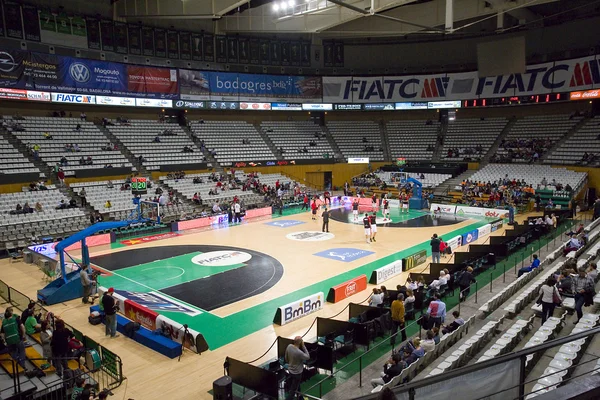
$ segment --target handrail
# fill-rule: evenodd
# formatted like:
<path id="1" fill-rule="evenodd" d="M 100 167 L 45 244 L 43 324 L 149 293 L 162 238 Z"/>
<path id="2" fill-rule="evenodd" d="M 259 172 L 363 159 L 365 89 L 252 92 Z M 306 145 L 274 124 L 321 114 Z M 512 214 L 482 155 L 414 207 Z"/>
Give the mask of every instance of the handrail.
<path id="1" fill-rule="evenodd" d="M 428 386 L 448 380 L 460 376 L 517 359 L 539 352 L 581 339 L 600 333 L 600 326 L 586 331 L 551 340 L 547 342 L 520 350 L 516 352 L 510 353 L 488 360 L 469 365 L 448 371 L 444 373 L 408 383 L 394 388 L 395 393 L 399 388 L 402 392 L 409 391 L 413 391 L 424 386 Z M 376 395 L 368 395 L 355 398 L 355 400 L 363 399 L 363 400 L 376 398 Z"/>

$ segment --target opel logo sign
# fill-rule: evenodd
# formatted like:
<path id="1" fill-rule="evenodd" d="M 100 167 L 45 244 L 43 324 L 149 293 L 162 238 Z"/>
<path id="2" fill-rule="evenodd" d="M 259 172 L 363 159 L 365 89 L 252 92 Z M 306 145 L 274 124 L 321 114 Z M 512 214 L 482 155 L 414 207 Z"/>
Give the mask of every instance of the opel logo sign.
<path id="1" fill-rule="evenodd" d="M 10 54 L 6 52 L 0 52 L 0 71 L 6 72 L 10 72 L 14 70 L 15 70 L 18 65 L 15 61 L 11 54 Z"/>
<path id="2" fill-rule="evenodd" d="M 69 72 L 72 78 L 76 81 L 80 83 L 84 83 L 89 81 L 90 77 L 90 72 L 87 66 L 81 63 L 72 63 L 69 69 Z"/>

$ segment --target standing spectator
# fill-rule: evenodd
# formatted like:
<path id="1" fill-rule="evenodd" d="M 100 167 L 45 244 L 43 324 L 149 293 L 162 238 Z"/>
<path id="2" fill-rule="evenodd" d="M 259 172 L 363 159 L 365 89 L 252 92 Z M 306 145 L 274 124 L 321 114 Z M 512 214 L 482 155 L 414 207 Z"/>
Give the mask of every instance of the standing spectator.
<path id="1" fill-rule="evenodd" d="M 373 292 L 370 298 L 369 302 L 369 306 L 372 307 L 377 307 L 383 304 L 383 294 L 380 289 L 376 288 L 373 288 Z"/>
<path id="2" fill-rule="evenodd" d="M 392 330 L 391 333 L 391 346 L 395 346 L 396 334 L 399 328 L 401 332 L 401 338 L 403 342 L 407 340 L 405 329 L 405 309 L 403 301 L 404 299 L 404 295 L 400 293 L 397 295 L 397 299 L 392 302 L 391 307 Z"/>
<path id="3" fill-rule="evenodd" d="M 241 206 L 239 202 L 235 202 L 233 207 L 234 215 L 234 222 L 239 223 L 241 223 Z"/>
<path id="4" fill-rule="evenodd" d="M 109 335 L 114 338 L 120 336 L 116 333 L 117 325 L 116 313 L 117 307 L 116 302 L 113 296 L 114 292 L 114 288 L 110 287 L 104 294 L 101 301 L 104 311 L 106 319 L 105 336 Z"/>
<path id="5" fill-rule="evenodd" d="M 440 263 L 440 244 L 441 242 L 437 234 L 433 234 L 433 236 L 431 239 L 430 243 L 432 255 L 432 263 Z"/>
<path id="6" fill-rule="evenodd" d="M 589 297 L 593 297 L 594 291 L 594 282 L 592 278 L 587 275 L 585 267 L 583 266 L 578 268 L 578 276 L 574 278 L 573 283 L 574 287 L 575 299 L 575 309 L 577 313 L 577 320 L 575 323 L 579 322 L 583 315 L 582 307 L 586 304 L 593 303 L 593 298 L 591 302 L 590 301 Z"/>
<path id="7" fill-rule="evenodd" d="M 57 173 L 57 177 L 59 181 L 60 185 L 64 185 L 65 183 L 64 178 L 65 180 L 65 174 L 63 169 L 61 168 L 60 168 Z"/>
<path id="8" fill-rule="evenodd" d="M 80 278 L 83 289 L 83 295 L 82 302 L 86 305 L 89 301 L 89 297 L 91 296 L 92 288 L 94 283 L 90 278 L 88 272 L 88 267 L 82 264 L 80 272 Z M 92 305 L 94 301 L 92 297 Z"/>
<path id="9" fill-rule="evenodd" d="M 14 360 L 16 360 L 19 365 L 25 369 L 25 362 L 26 358 L 24 346 L 24 342 L 26 334 L 24 325 L 20 318 L 13 313 L 13 307 L 8 307 L 5 311 L 1 330 L 4 335 L 4 339 L 7 345 L 9 353 Z"/>
<path id="10" fill-rule="evenodd" d="M 323 220 L 322 231 L 323 232 L 329 232 L 329 229 L 328 231 L 330 213 L 327 208 L 328 207 L 324 207 L 324 211 L 323 211 L 321 216 Z"/>
<path id="11" fill-rule="evenodd" d="M 43 357 L 47 360 L 51 360 L 52 356 L 52 352 L 51 341 L 53 334 L 52 330 L 48 321 L 42 321 L 41 326 L 40 336 L 40 340 L 42 347 L 43 353 Z"/>
<path id="12" fill-rule="evenodd" d="M 82 121 L 86 121 L 87 117 L 86 113 L 84 112 L 83 111 L 80 115 L 80 120 Z"/>
<path id="13" fill-rule="evenodd" d="M 86 197 L 86 192 L 84 186 L 79 193 L 79 195 L 81 202 L 81 204 L 84 208 L 87 204 Z"/>
<path id="14" fill-rule="evenodd" d="M 437 327 L 441 326 L 445 319 L 446 313 L 446 304 L 439 299 L 439 296 L 436 292 L 433 296 L 433 300 L 431 301 L 427 310 L 427 314 L 430 319 L 432 324 Z"/>
<path id="15" fill-rule="evenodd" d="M 68 344 L 69 339 L 71 332 L 66 328 L 65 323 L 61 320 L 56 320 L 56 328 L 52 336 L 51 343 L 51 349 L 53 357 L 53 363 L 56 369 L 59 376 L 63 376 L 63 370 L 67 368 Z"/>
<path id="16" fill-rule="evenodd" d="M 554 308 L 560 303 L 561 299 L 560 295 L 556 286 L 556 281 L 553 277 L 549 277 L 545 283 L 540 289 L 539 296 L 540 294 L 540 300 L 542 307 L 542 324 L 545 323 L 548 318 L 553 316 Z"/>
<path id="17" fill-rule="evenodd" d="M 470 293 L 470 287 L 471 283 L 475 283 L 476 281 L 473 275 L 473 268 L 469 265 L 461 275 L 458 280 L 458 284 L 460 289 L 459 297 L 459 301 L 465 301 Z"/>
<path id="18" fill-rule="evenodd" d="M 287 362 L 290 382 L 289 387 L 289 391 L 286 397 L 286 400 L 290 400 L 296 398 L 296 392 L 299 390 L 304 369 L 304 362 L 310 359 L 309 354 L 300 336 L 296 336 L 294 339 L 294 343 L 287 346 L 285 353 L 285 361 Z"/>

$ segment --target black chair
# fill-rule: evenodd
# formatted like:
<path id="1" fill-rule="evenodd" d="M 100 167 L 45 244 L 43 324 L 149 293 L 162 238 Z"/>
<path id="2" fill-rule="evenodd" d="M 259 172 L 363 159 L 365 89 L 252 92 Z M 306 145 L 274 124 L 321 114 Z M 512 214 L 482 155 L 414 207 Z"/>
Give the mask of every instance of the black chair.
<path id="1" fill-rule="evenodd" d="M 414 320 L 415 318 L 415 302 L 407 302 L 409 303 L 405 303 L 405 319 L 410 320 Z"/>

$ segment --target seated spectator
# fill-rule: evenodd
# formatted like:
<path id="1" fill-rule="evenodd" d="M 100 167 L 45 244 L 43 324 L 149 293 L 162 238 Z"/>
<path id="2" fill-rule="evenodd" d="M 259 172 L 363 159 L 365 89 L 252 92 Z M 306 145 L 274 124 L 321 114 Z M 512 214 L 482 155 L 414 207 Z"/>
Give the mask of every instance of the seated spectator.
<path id="1" fill-rule="evenodd" d="M 541 262 L 536 254 L 534 254 L 532 263 L 528 266 L 519 269 L 518 273 L 518 277 L 519 277 L 525 273 L 531 272 L 532 271 L 536 268 L 538 268 Z"/>
<path id="2" fill-rule="evenodd" d="M 138 162 L 141 164 L 145 162 L 146 160 L 141 154 L 138 158 Z"/>
<path id="3" fill-rule="evenodd" d="M 75 199 L 73 198 L 72 197 L 69 201 L 69 205 L 68 208 L 77 208 L 77 203 Z"/>
<path id="4" fill-rule="evenodd" d="M 565 235 L 570 236 L 576 236 L 584 232 L 584 225 L 585 224 L 581 223 L 580 224 L 576 231 L 571 230 L 571 231 L 565 234 Z"/>
<path id="5" fill-rule="evenodd" d="M 112 206 L 112 204 L 110 200 L 107 200 L 104 205 L 104 208 L 111 208 Z"/>
<path id="6" fill-rule="evenodd" d="M 454 320 L 454 321 L 448 325 L 442 328 L 442 332 L 444 335 L 453 332 L 465 323 L 464 319 L 461 318 L 458 311 L 453 311 L 452 316 L 453 314 Z"/>
<path id="7" fill-rule="evenodd" d="M 432 331 L 434 335 L 433 339 L 436 345 L 439 344 L 440 340 L 439 332 L 439 328 L 438 327 L 434 327 L 430 330 Z"/>
<path id="8" fill-rule="evenodd" d="M 77 359 L 85 352 L 85 348 L 82 342 L 76 338 L 74 334 L 72 332 L 69 336 L 68 342 L 68 346 L 69 356 L 74 358 Z"/>
<path id="9" fill-rule="evenodd" d="M 53 139 L 53 136 L 48 132 L 44 132 L 43 137 L 44 135 L 44 139 Z"/>
<path id="10" fill-rule="evenodd" d="M 407 289 L 406 292 L 406 297 L 404 301 L 405 305 L 408 303 L 413 303 L 415 302 L 415 298 L 414 293 L 412 289 Z"/>
<path id="11" fill-rule="evenodd" d="M 107 188 L 113 188 L 114 186 L 111 180 L 110 179 L 107 183 Z"/>
<path id="12" fill-rule="evenodd" d="M 376 288 L 373 288 L 373 292 L 370 298 L 369 302 L 369 306 L 372 307 L 377 307 L 382 305 L 383 303 L 383 294 L 380 289 Z"/>
<path id="13" fill-rule="evenodd" d="M 93 161 L 91 156 L 88 156 L 85 163 L 87 165 L 93 165 Z"/>
<path id="14" fill-rule="evenodd" d="M 81 150 L 79 146 L 77 145 L 79 144 L 74 144 L 73 147 L 73 152 L 80 152 Z"/>
<path id="15" fill-rule="evenodd" d="M 25 319 L 25 324 L 24 322 L 26 333 L 29 335 L 40 332 L 41 330 L 41 325 L 34 315 L 30 314 L 28 314 Z M 22 314 L 21 319 L 22 321 L 24 317 Z"/>
<path id="16" fill-rule="evenodd" d="M 220 207 L 218 202 L 219 201 L 215 202 L 212 208 L 212 212 L 216 214 L 221 213 L 222 211 L 221 207 Z"/>
<path id="17" fill-rule="evenodd" d="M 571 275 L 573 271 L 566 267 L 558 277 L 556 286 L 560 294 L 568 296 L 573 296 L 573 279 Z"/>
<path id="18" fill-rule="evenodd" d="M 22 208 L 23 213 L 27 214 L 28 213 L 32 213 L 33 211 L 33 210 L 27 201 L 23 206 L 23 210 Z"/>
<path id="19" fill-rule="evenodd" d="M 68 165 L 68 161 L 66 157 L 64 156 L 62 156 L 60 160 L 60 165 L 62 166 L 66 166 Z"/>
<path id="20" fill-rule="evenodd" d="M 195 151 L 189 146 L 184 146 L 183 151 L 185 153 L 192 153 Z"/>
<path id="21" fill-rule="evenodd" d="M 153 139 L 153 143 L 160 143 L 161 141 L 160 137 L 158 136 L 157 136 Z"/>
<path id="22" fill-rule="evenodd" d="M 192 200 L 195 204 L 202 205 L 202 201 L 201 197 L 197 191 L 194 195 Z"/>
<path id="23" fill-rule="evenodd" d="M 596 282 L 598 279 L 597 263 L 595 262 L 591 262 L 589 265 L 587 272 L 587 276 L 590 277 Z"/>
<path id="24" fill-rule="evenodd" d="M 79 163 L 80 165 L 84 165 L 86 164 L 86 160 L 84 156 L 81 156 L 80 160 L 79 158 Z"/>
<path id="25" fill-rule="evenodd" d="M 87 116 L 85 112 L 82 112 L 80 115 L 81 122 L 82 121 L 86 121 Z"/>
<path id="26" fill-rule="evenodd" d="M 67 204 L 63 198 L 59 203 L 57 207 L 55 208 L 58 209 L 65 209 L 67 208 Z"/>
<path id="27" fill-rule="evenodd" d="M 81 129 L 81 124 L 77 124 L 75 128 L 75 131 L 80 131 Z"/>
<path id="28" fill-rule="evenodd" d="M 382 373 L 380 378 L 372 379 L 371 384 L 374 388 L 384 385 L 388 383 L 395 377 L 399 375 L 402 371 L 404 367 L 401 357 L 399 353 L 392 354 L 392 356 L 384 366 L 384 369 Z"/>
<path id="29" fill-rule="evenodd" d="M 434 337 L 434 333 L 431 329 L 426 332 L 426 339 L 422 341 L 421 345 L 422 345 L 423 349 L 425 352 L 429 352 L 435 350 L 436 343 L 435 342 Z"/>
<path id="30" fill-rule="evenodd" d="M 576 251 L 583 246 L 583 244 L 579 239 L 579 237 L 575 236 L 570 239 L 563 250 L 563 255 L 565 256 L 572 251 Z"/>
<path id="31" fill-rule="evenodd" d="M 41 212 L 43 211 L 43 207 L 42 205 L 39 201 L 38 202 L 37 201 L 35 205 L 35 209 L 37 212 Z"/>
<path id="32" fill-rule="evenodd" d="M 112 164 L 105 164 L 104 168 L 113 168 Z"/>

